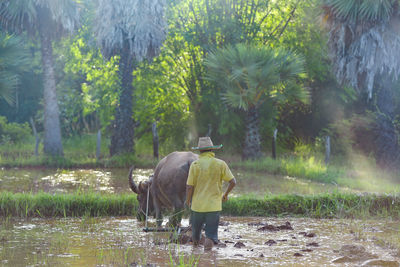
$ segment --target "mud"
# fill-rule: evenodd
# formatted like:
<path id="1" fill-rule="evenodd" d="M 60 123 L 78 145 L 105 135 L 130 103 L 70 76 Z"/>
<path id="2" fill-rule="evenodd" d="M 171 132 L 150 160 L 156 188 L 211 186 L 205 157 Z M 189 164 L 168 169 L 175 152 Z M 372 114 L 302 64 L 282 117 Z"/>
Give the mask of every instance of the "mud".
<path id="1" fill-rule="evenodd" d="M 256 230 L 258 231 L 269 231 L 274 232 L 282 230 L 293 230 L 293 228 L 290 223 L 290 222 L 286 221 L 285 224 L 277 226 L 266 224 L 265 224 L 261 227 Z M 256 223 L 255 225 L 260 225 L 260 223 Z"/>
<path id="2" fill-rule="evenodd" d="M 198 262 L 198 266 L 312 266 L 397 266 L 400 261 L 397 250 L 386 246 L 378 245 L 376 241 L 384 234 L 391 236 L 399 236 L 399 221 L 376 221 L 324 220 L 293 218 L 278 219 L 272 218 L 250 218 L 222 217 L 223 224 L 219 229 L 219 244 L 215 245 L 210 252 L 204 252 L 203 245 L 193 246 L 189 227 L 183 228 L 180 233 L 146 233 L 142 230 L 144 225 L 131 218 L 74 218 L 57 220 L 43 219 L 5 221 L 0 224 L 0 266 L 41 266 L 45 263 L 50 266 L 173 266 L 183 261 L 187 264 L 191 262 Z M 271 225 L 280 231 L 257 231 L 260 227 Z M 289 226 L 294 230 L 280 230 L 279 226 Z M 184 220 L 182 225 L 187 226 L 188 221 Z M 156 221 L 150 221 L 151 226 Z"/>

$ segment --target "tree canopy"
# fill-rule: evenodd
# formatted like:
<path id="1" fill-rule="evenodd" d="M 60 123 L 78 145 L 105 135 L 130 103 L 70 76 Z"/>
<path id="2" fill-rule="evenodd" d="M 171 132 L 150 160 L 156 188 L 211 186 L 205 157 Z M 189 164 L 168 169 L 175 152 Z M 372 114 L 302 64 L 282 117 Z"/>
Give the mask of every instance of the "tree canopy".
<path id="1" fill-rule="evenodd" d="M 278 130 L 278 149 L 289 151 L 300 142 L 318 143 L 328 133 L 334 136 L 334 152 L 342 153 L 347 145 L 382 158 L 382 144 L 394 144 L 398 137 L 398 85 L 399 65 L 398 0 L 373 1 L 365 0 L 295 0 L 283 1 L 261 0 L 246 1 L 230 0 L 144 1 L 68 0 L 7 0 L 0 2 L 0 22 L 4 36 L 0 53 L 0 69 L 5 75 L 0 75 L 1 102 L 0 113 L 10 121 L 24 122 L 33 116 L 46 140 L 58 134 L 45 132 L 59 128 L 61 134 L 49 147 L 57 147 L 52 153 L 62 155 L 61 136 L 68 137 L 101 131 L 108 142 L 111 156 L 126 153 L 138 155 L 152 145 L 151 125 L 157 123 L 163 153 L 186 149 L 197 142 L 197 137 L 209 134 L 216 143 L 225 142 L 226 148 L 249 159 L 270 154 L 269 148 L 274 132 Z M 388 140 L 380 140 L 381 145 L 362 142 L 367 134 L 372 140 L 381 129 L 387 129 L 385 136 L 391 136 Z M 1 49 L 17 40 L 7 35 L 11 32 L 18 35 L 23 44 L 14 46 L 15 53 L 2 53 Z M 30 63 L 19 71 L 10 63 L 25 59 Z M 59 126 L 49 125 L 47 120 L 60 113 Z M 370 124 L 361 130 L 356 117 Z M 344 133 L 345 125 L 354 130 L 354 136 Z M 17 105 L 11 106 L 13 96 Z M 18 103 L 30 103 L 23 107 Z M 16 88 L 16 77 L 20 78 Z"/>

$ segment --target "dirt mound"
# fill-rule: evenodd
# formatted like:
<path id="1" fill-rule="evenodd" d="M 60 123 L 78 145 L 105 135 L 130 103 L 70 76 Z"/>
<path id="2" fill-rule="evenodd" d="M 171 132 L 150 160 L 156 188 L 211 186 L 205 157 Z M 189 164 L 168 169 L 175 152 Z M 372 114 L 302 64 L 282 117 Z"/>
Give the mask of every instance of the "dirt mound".
<path id="1" fill-rule="evenodd" d="M 263 244 L 270 246 L 275 245 L 273 244 L 277 244 L 277 242 L 271 239 L 267 241 Z"/>
<path id="2" fill-rule="evenodd" d="M 311 243 L 307 243 L 306 246 L 319 247 L 319 244 L 316 242 L 309 242 Z"/>
<path id="3" fill-rule="evenodd" d="M 234 247 L 239 248 L 245 247 L 245 244 L 239 241 L 240 242 L 237 242 L 234 246 Z"/>
<path id="4" fill-rule="evenodd" d="M 274 232 L 282 230 L 293 230 L 293 228 L 290 223 L 290 222 L 287 221 L 284 225 L 277 226 L 266 224 L 263 226 L 257 229 L 257 231 L 267 231 Z"/>

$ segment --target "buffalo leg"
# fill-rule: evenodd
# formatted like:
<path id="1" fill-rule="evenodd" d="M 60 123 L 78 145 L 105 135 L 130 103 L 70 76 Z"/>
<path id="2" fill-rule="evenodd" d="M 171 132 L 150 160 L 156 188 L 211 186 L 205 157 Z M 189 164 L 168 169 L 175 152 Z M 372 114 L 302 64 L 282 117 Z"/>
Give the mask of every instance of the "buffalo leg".
<path id="1" fill-rule="evenodd" d="M 170 227 L 175 228 L 179 226 L 182 218 L 182 209 L 180 208 L 176 208 L 174 209 L 174 213 L 170 218 L 168 224 Z"/>
<path id="2" fill-rule="evenodd" d="M 182 215 L 183 207 L 183 201 L 182 201 L 179 199 L 175 198 L 173 202 L 174 206 L 174 211 L 173 216 L 171 216 L 168 223 L 169 225 L 170 226 L 174 228 L 180 226 L 181 221 L 183 214 Z"/>
<path id="3" fill-rule="evenodd" d="M 155 212 L 156 221 L 157 227 L 161 227 L 163 220 L 161 210 L 161 206 L 157 198 L 153 196 L 153 200 Z"/>

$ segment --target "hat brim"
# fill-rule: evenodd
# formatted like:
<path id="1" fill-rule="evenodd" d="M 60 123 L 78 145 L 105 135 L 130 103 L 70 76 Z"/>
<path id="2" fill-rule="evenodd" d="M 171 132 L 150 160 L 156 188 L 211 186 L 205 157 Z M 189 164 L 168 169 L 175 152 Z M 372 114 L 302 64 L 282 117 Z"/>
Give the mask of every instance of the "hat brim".
<path id="1" fill-rule="evenodd" d="M 221 149 L 223 147 L 222 143 L 221 145 L 215 146 L 199 147 L 193 147 L 190 149 L 195 150 L 214 150 Z"/>

